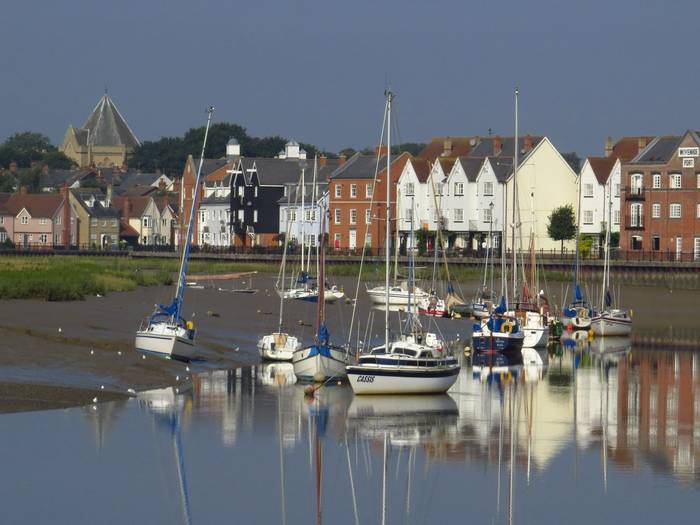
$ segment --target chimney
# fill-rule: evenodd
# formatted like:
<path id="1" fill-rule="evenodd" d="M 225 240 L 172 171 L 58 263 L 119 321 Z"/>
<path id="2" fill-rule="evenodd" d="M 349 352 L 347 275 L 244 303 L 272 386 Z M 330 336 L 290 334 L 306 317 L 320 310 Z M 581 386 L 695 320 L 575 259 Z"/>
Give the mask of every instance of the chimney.
<path id="1" fill-rule="evenodd" d="M 324 154 L 321 154 L 319 157 L 318 161 L 319 167 L 323 167 L 326 166 L 327 158 Z"/>
<path id="2" fill-rule="evenodd" d="M 381 144 L 375 147 L 375 154 L 378 156 L 382 156 L 386 155 L 388 150 L 386 145 Z"/>
<path id="3" fill-rule="evenodd" d="M 609 158 L 612 154 L 613 150 L 613 140 L 611 136 L 608 136 L 605 143 L 605 156 Z"/>
<path id="4" fill-rule="evenodd" d="M 112 200 L 113 196 L 113 188 L 112 184 L 107 185 L 106 194 L 106 207 L 111 207 Z"/>
<path id="5" fill-rule="evenodd" d="M 638 140 L 638 151 L 641 152 L 646 146 L 646 138 L 644 137 L 639 137 Z"/>
<path id="6" fill-rule="evenodd" d="M 71 220 L 69 190 L 68 186 L 64 184 L 64 186 L 59 190 L 63 198 L 63 208 L 62 221 L 63 225 L 62 232 L 62 243 L 64 247 L 69 247 L 71 244 Z"/>
<path id="7" fill-rule="evenodd" d="M 443 151 L 442 156 L 444 157 L 448 157 L 452 155 L 452 151 L 453 147 L 451 138 L 447 138 L 444 140 L 443 147 Z"/>
<path id="8" fill-rule="evenodd" d="M 492 139 L 493 147 L 493 156 L 499 156 L 502 151 L 502 141 L 501 136 L 497 135 Z"/>
<path id="9" fill-rule="evenodd" d="M 21 195 L 26 195 L 27 193 L 27 187 L 23 185 L 21 185 L 19 189 L 20 196 Z"/>
<path id="10" fill-rule="evenodd" d="M 342 166 L 347 160 L 347 156 L 343 153 L 342 153 L 338 156 L 339 162 L 339 166 Z"/>

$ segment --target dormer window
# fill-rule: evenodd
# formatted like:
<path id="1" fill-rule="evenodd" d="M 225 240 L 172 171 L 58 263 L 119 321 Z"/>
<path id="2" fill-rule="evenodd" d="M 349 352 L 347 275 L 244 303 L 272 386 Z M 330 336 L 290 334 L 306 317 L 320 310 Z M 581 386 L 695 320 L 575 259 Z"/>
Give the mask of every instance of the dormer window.
<path id="1" fill-rule="evenodd" d="M 28 216 L 26 215 L 22 215 L 20 219 L 20 223 L 24 225 L 28 224 Z"/>

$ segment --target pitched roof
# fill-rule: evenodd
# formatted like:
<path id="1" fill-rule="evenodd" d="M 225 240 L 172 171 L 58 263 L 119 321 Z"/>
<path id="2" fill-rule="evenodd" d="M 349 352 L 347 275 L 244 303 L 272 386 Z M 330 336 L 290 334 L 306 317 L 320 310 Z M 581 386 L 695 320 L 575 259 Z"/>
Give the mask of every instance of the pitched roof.
<path id="1" fill-rule="evenodd" d="M 9 193 L 0 193 L 0 212 L 4 209 L 4 205 L 11 196 L 13 194 Z"/>
<path id="2" fill-rule="evenodd" d="M 473 157 L 514 157 L 514 146 L 515 142 L 513 136 L 499 137 L 501 142 L 501 152 L 497 155 L 494 154 L 494 143 L 497 137 L 493 136 L 481 138 L 479 143 L 469 152 L 468 156 Z M 518 150 L 521 155 L 526 154 L 524 146 L 526 141 L 531 141 L 533 149 L 545 138 L 541 136 L 520 136 L 518 139 Z"/>
<path id="3" fill-rule="evenodd" d="M 402 172 L 406 164 L 412 159 L 412 154 L 405 152 L 394 158 L 391 162 L 392 180 L 398 180 L 398 178 Z M 383 178 L 387 170 L 385 166 L 378 174 L 377 177 L 378 180 Z"/>
<path id="4" fill-rule="evenodd" d="M 104 207 L 101 202 L 105 199 L 104 193 L 100 190 L 94 189 L 91 191 L 84 191 L 88 189 L 79 189 L 81 191 L 71 190 L 78 203 L 82 206 L 91 217 L 96 217 L 115 218 L 119 216 L 118 210 L 111 206 Z M 88 201 L 92 201 L 92 205 L 88 204 Z"/>
<path id="5" fill-rule="evenodd" d="M 118 209 L 124 218 L 126 215 L 126 204 L 128 198 L 130 206 L 129 218 L 137 218 L 142 216 L 152 197 L 144 196 L 134 196 L 126 197 L 122 196 L 120 197 L 114 197 L 113 202 L 113 206 Z"/>
<path id="6" fill-rule="evenodd" d="M 452 158 L 439 158 L 438 160 L 442 168 L 444 174 L 447 175 L 449 174 L 451 170 L 455 163 L 456 159 Z"/>
<path id="7" fill-rule="evenodd" d="M 127 238 L 130 237 L 134 237 L 138 238 L 140 236 L 139 232 L 134 229 L 128 222 L 127 218 L 121 218 L 120 223 L 119 236 Z"/>
<path id="8" fill-rule="evenodd" d="M 301 194 L 297 196 L 299 185 L 295 184 L 296 185 L 290 185 L 287 195 L 284 195 L 277 200 L 278 204 L 286 205 L 288 202 L 293 205 L 301 205 Z M 319 183 L 318 182 L 316 191 L 317 201 L 321 199 L 327 190 L 328 181 L 323 181 Z M 305 199 L 306 199 L 305 206 L 311 204 L 313 193 L 313 183 L 305 183 L 306 188 Z"/>
<path id="9" fill-rule="evenodd" d="M 11 214 L 16 216 L 22 209 L 26 209 L 33 218 L 49 218 L 53 217 L 63 202 L 63 197 L 59 195 L 33 194 L 13 194 L 5 201 L 4 209 Z"/>
<path id="10" fill-rule="evenodd" d="M 89 145 L 108 146 L 120 146 L 135 147 L 140 145 L 140 143 L 122 116 L 109 96 L 105 93 L 81 129 L 89 131 L 85 140 Z"/>
<path id="11" fill-rule="evenodd" d="M 667 163 L 675 152 L 683 137 L 681 136 L 659 136 L 654 139 L 631 160 L 630 163 L 648 163 L 652 164 Z"/>
<path id="12" fill-rule="evenodd" d="M 588 157 L 589 163 L 599 184 L 605 185 L 611 173 L 613 167 L 617 161 L 617 157 Z"/>
<path id="13" fill-rule="evenodd" d="M 434 137 L 421 151 L 416 157 L 433 162 L 435 159 L 441 157 L 458 157 L 468 155 L 472 148 L 479 140 L 475 137 Z"/>
<path id="14" fill-rule="evenodd" d="M 498 182 L 505 183 L 510 177 L 513 171 L 513 166 L 512 159 L 506 158 L 489 158 L 494 174 Z"/>
<path id="15" fill-rule="evenodd" d="M 330 175 L 329 179 L 373 179 L 378 165 L 381 170 L 381 167 L 386 161 L 386 156 L 382 155 L 379 159 L 376 155 L 365 155 L 358 152 L 348 159 L 345 163 L 340 166 Z"/>
<path id="16" fill-rule="evenodd" d="M 458 160 L 469 182 L 475 182 L 477 178 L 485 159 L 468 157 L 460 157 Z"/>
<path id="17" fill-rule="evenodd" d="M 655 137 L 650 136 L 629 136 L 625 137 L 621 137 L 614 145 L 612 149 L 611 157 L 619 158 L 623 161 L 627 162 L 630 161 L 640 153 Z"/>
<path id="18" fill-rule="evenodd" d="M 414 171 L 416 174 L 417 178 L 420 183 L 425 183 L 429 176 L 431 169 L 430 161 L 426 159 L 419 158 L 415 158 L 410 160 Z"/>
<path id="19" fill-rule="evenodd" d="M 55 169 L 50 171 L 47 173 L 41 173 L 39 185 L 40 188 L 58 188 L 66 185 L 70 186 L 77 180 L 81 179 L 87 172 L 84 170 L 69 170 Z"/>

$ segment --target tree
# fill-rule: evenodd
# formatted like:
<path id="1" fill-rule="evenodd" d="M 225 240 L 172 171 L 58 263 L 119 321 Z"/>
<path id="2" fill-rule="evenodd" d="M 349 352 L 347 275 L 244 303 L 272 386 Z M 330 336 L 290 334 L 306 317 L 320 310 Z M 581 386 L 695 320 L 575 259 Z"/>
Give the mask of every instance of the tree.
<path id="1" fill-rule="evenodd" d="M 580 171 L 580 164 L 581 160 L 578 156 L 576 152 L 570 152 L 566 153 L 562 153 L 562 156 L 566 161 L 572 169 L 572 170 L 578 174 Z"/>
<path id="2" fill-rule="evenodd" d="M 51 151 L 44 153 L 40 161 L 41 165 L 45 164 L 52 169 L 63 169 L 67 170 L 76 167 L 76 163 L 62 152 L 56 151 Z"/>
<path id="3" fill-rule="evenodd" d="M 574 211 L 572 205 L 569 204 L 553 210 L 548 219 L 547 231 L 550 238 L 556 241 L 557 240 L 561 241 L 561 250 L 563 254 L 563 244 L 564 240 L 569 240 L 574 238 L 576 234 L 576 227 Z"/>
<path id="4" fill-rule="evenodd" d="M 425 147 L 427 145 L 424 143 L 414 143 L 408 142 L 392 146 L 392 154 L 394 155 L 402 153 L 407 152 L 414 156 L 418 155 Z"/>
<path id="5" fill-rule="evenodd" d="M 19 186 L 23 186 L 26 187 L 29 193 L 38 193 L 40 186 L 40 179 L 42 172 L 42 165 L 36 163 L 36 165 L 20 174 L 19 179 Z"/>
<path id="6" fill-rule="evenodd" d="M 0 192 L 5 192 L 9 193 L 14 192 L 17 182 L 13 176 L 8 172 L 4 172 L 0 171 Z"/>
<path id="7" fill-rule="evenodd" d="M 29 167 L 33 161 L 41 161 L 45 154 L 57 151 L 56 147 L 52 145 L 48 137 L 40 133 L 26 131 L 14 134 L 7 138 L 4 143 L 0 146 L 0 164 L 5 165 L 9 165 L 13 161 L 17 162 L 19 167 Z"/>

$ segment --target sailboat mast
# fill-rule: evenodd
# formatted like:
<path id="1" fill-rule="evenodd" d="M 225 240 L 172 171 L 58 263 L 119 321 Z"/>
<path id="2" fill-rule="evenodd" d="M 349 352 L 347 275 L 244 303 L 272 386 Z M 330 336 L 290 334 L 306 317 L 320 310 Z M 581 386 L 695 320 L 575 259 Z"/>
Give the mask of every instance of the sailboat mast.
<path id="1" fill-rule="evenodd" d="M 580 235 L 581 213 L 581 200 L 582 180 L 581 173 L 579 175 L 577 210 L 576 246 L 575 257 L 574 282 L 573 281 L 574 290 L 579 281 L 579 255 Z"/>
<path id="2" fill-rule="evenodd" d="M 518 166 L 518 106 L 519 90 L 516 86 L 515 93 L 515 125 L 514 148 L 514 159 L 513 182 L 513 208 L 512 212 L 513 222 L 512 226 L 513 230 L 512 243 L 512 253 L 513 275 L 512 283 L 513 285 L 513 300 L 515 300 L 517 293 L 516 241 L 516 210 L 516 203 L 517 187 L 516 182 Z"/>
<path id="3" fill-rule="evenodd" d="M 280 273 L 281 271 L 281 276 L 282 290 L 280 290 L 280 307 L 278 327 L 278 333 L 282 332 L 283 318 L 284 296 L 284 287 L 286 267 L 286 259 L 289 236 L 290 236 L 290 225 L 291 223 L 289 213 L 290 213 L 291 193 L 291 186 L 287 186 L 287 209 L 286 232 L 285 236 L 282 263 Z"/>
<path id="4" fill-rule="evenodd" d="M 317 333 L 320 337 L 321 325 L 324 320 L 325 292 L 325 221 L 325 207 L 322 208 L 321 225 L 321 238 L 319 250 L 319 261 L 318 286 L 318 297 L 317 320 Z"/>
<path id="5" fill-rule="evenodd" d="M 385 237 L 385 302 L 385 350 L 389 353 L 389 337 L 390 333 L 389 322 L 390 279 L 390 223 L 391 217 L 390 194 L 390 183 L 391 175 L 390 171 L 391 157 L 390 148 L 391 150 L 391 107 L 394 94 L 389 89 L 385 93 L 386 97 L 387 111 L 387 134 L 386 193 L 386 214 Z"/>
<path id="6" fill-rule="evenodd" d="M 313 188 L 312 189 L 312 202 L 311 207 L 312 231 L 313 233 L 313 225 L 315 222 L 315 211 L 316 209 L 318 196 L 317 195 L 317 155 L 315 155 L 314 159 Z M 316 241 L 316 276 L 319 272 L 319 245 Z M 311 242 L 308 249 L 308 261 L 310 266 L 311 254 L 311 247 L 312 249 Z"/>
<path id="7" fill-rule="evenodd" d="M 183 249 L 177 286 L 176 291 L 176 309 L 173 315 L 173 318 L 176 322 L 180 317 L 185 285 L 185 280 L 187 269 L 187 262 L 189 257 L 191 241 L 192 241 L 195 212 L 198 203 L 199 187 L 206 145 L 214 108 L 212 105 L 207 108 L 208 116 L 198 169 L 194 187 L 194 194 L 189 218 L 188 227 Z"/>
<path id="8" fill-rule="evenodd" d="M 304 218 L 305 208 L 305 168 L 302 166 L 301 183 L 302 202 L 301 206 L 301 269 L 302 272 L 306 271 L 305 264 L 305 222 Z"/>

